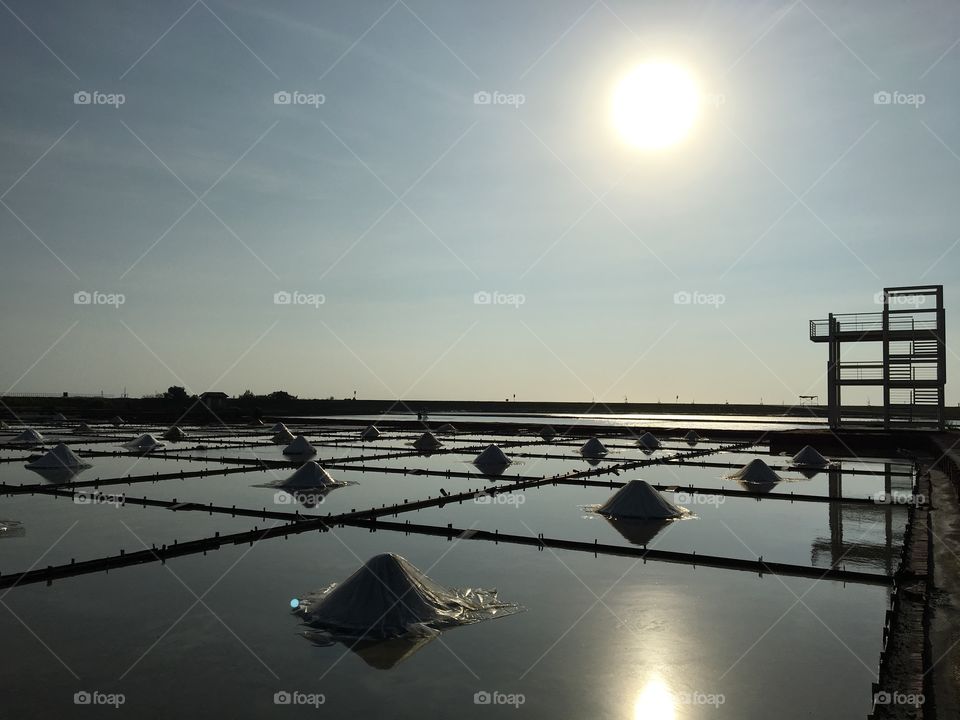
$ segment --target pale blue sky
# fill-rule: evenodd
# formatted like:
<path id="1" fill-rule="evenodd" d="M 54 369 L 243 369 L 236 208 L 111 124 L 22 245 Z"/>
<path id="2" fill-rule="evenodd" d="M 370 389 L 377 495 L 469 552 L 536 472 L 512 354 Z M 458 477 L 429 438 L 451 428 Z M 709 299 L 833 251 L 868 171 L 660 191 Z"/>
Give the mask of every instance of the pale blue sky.
<path id="1" fill-rule="evenodd" d="M 659 2 L 373 2 L 4 2 L 0 10 L 0 144 L 0 233 L 4 346 L 0 361 L 0 390 L 150 393 L 181 383 L 193 390 L 286 390 L 302 396 L 489 398 L 652 401 L 665 400 L 795 402 L 798 394 L 824 394 L 825 348 L 807 341 L 807 320 L 832 312 L 873 311 L 873 294 L 886 284 L 947 283 L 951 376 L 960 371 L 960 291 L 952 281 L 960 268 L 960 95 L 960 7 L 951 2 Z M 723 100 L 705 107 L 692 136 L 672 150 L 651 154 L 629 149 L 611 129 L 607 109 L 611 87 L 632 65 L 663 57 L 689 67 L 703 91 Z M 82 290 L 125 294 L 122 308 L 74 305 L 73 294 Z M 326 96 L 320 107 L 273 104 L 274 92 L 294 90 Z M 274 305 L 278 290 L 324 294 L 321 307 Z M 74 104 L 75 91 L 124 93 L 121 107 Z M 521 107 L 474 104 L 478 90 L 524 94 Z M 874 92 L 923 93 L 922 106 L 874 104 Z M 674 304 L 680 291 L 723 294 L 721 307 Z M 476 305 L 479 291 L 523 294 L 523 305 Z"/>

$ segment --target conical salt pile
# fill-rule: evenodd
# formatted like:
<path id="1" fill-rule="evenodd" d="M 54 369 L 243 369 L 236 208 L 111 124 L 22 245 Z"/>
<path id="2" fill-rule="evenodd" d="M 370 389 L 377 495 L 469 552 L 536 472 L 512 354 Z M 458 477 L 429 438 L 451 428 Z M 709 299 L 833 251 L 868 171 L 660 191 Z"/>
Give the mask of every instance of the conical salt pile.
<path id="1" fill-rule="evenodd" d="M 288 489 L 311 489 L 331 487 L 338 484 L 326 470 L 315 461 L 309 461 L 304 464 L 290 476 L 280 484 L 280 487 Z"/>
<path id="2" fill-rule="evenodd" d="M 115 416 L 115 417 L 111 419 L 110 423 L 114 425 L 115 426 L 120 426 L 126 424 L 124 419 L 123 418 L 119 416 Z"/>
<path id="3" fill-rule="evenodd" d="M 306 437 L 302 435 L 298 435 L 283 451 L 283 455 L 293 455 L 308 456 L 316 454 L 316 450 L 309 442 Z"/>
<path id="4" fill-rule="evenodd" d="M 163 438 L 167 440 L 176 442 L 184 439 L 188 436 L 182 429 L 177 426 L 173 426 L 163 433 Z"/>
<path id="5" fill-rule="evenodd" d="M 606 448 L 600 440 L 596 437 L 592 437 L 579 449 L 582 456 L 595 458 L 607 454 L 608 452 Z"/>
<path id="6" fill-rule="evenodd" d="M 61 443 L 57 445 L 43 456 L 27 464 L 26 467 L 30 469 L 76 469 L 90 467 L 91 465 L 83 460 L 70 448 L 66 445 Z"/>
<path id="7" fill-rule="evenodd" d="M 440 629 L 508 615 L 521 610 L 517 606 L 499 602 L 495 591 L 476 589 L 459 590 L 445 587 L 434 581 L 405 559 L 395 554 L 382 554 L 374 557 L 342 583 L 300 600 L 294 612 L 312 627 L 323 629 L 336 636 L 395 637 L 411 633 L 422 635 L 429 628 Z"/>
<path id="8" fill-rule="evenodd" d="M 684 440 L 688 443 L 692 445 L 698 443 L 701 439 L 698 433 L 694 430 L 689 430 L 684 436 Z"/>
<path id="9" fill-rule="evenodd" d="M 826 468 L 831 462 L 814 448 L 807 444 L 802 450 L 797 453 L 792 459 L 791 464 L 796 467 L 819 468 Z"/>
<path id="10" fill-rule="evenodd" d="M 10 426 L 4 421 L 0 421 L 0 430 L 4 430 L 5 431 L 10 429 Z"/>
<path id="11" fill-rule="evenodd" d="M 271 429 L 272 432 L 276 433 L 288 430 L 284 423 L 278 421 Z"/>
<path id="12" fill-rule="evenodd" d="M 555 429 L 551 426 L 547 425 L 540 430 L 539 434 L 542 439 L 547 442 L 551 442 L 555 438 L 557 434 Z"/>
<path id="13" fill-rule="evenodd" d="M 643 480 L 631 480 L 598 509 L 598 513 L 611 517 L 642 520 L 659 520 L 680 517 L 684 514 L 683 510 L 664 498 L 660 493 Z"/>
<path id="14" fill-rule="evenodd" d="M 511 464 L 511 461 L 497 445 L 491 444 L 484 449 L 474 460 L 474 465 L 481 469 L 490 468 L 488 469 L 503 468 Z"/>
<path id="15" fill-rule="evenodd" d="M 756 458 L 736 472 L 728 476 L 739 483 L 747 489 L 756 492 L 767 492 L 782 480 L 762 459 Z"/>
<path id="16" fill-rule="evenodd" d="M 61 424 L 68 422 L 68 418 L 61 413 L 59 413 L 53 416 L 53 422 Z"/>
<path id="17" fill-rule="evenodd" d="M 43 442 L 43 436 L 37 431 L 31 428 L 27 428 L 15 437 L 12 442 L 24 444 L 37 444 Z"/>
<path id="18" fill-rule="evenodd" d="M 290 431 L 284 427 L 283 429 L 273 434 L 272 441 L 275 444 L 290 444 L 294 439 L 294 437 Z"/>
<path id="19" fill-rule="evenodd" d="M 361 436 L 361 440 L 367 441 L 371 441 L 376 440 L 381 436 L 381 432 L 374 425 L 370 425 L 362 431 Z"/>
<path id="20" fill-rule="evenodd" d="M 135 439 L 123 444 L 123 447 L 133 450 L 142 451 L 148 451 L 163 446 L 152 434 L 146 433 L 140 435 Z"/>
<path id="21" fill-rule="evenodd" d="M 457 429 L 453 425 L 449 423 L 445 423 L 437 428 L 437 432 L 443 434 L 457 434 Z"/>
<path id="22" fill-rule="evenodd" d="M 81 423 L 75 430 L 75 434 L 89 434 L 95 431 L 86 423 Z"/>
<path id="23" fill-rule="evenodd" d="M 647 450 L 655 450 L 660 447 L 660 443 L 656 436 L 649 432 L 645 432 L 638 440 L 638 444 L 643 448 Z"/>
<path id="24" fill-rule="evenodd" d="M 264 425 L 263 421 L 262 420 L 258 418 L 253 418 L 248 424 L 249 427 L 263 427 Z"/>
<path id="25" fill-rule="evenodd" d="M 416 449 L 423 451 L 429 451 L 439 449 L 443 444 L 429 431 L 423 433 L 413 444 Z"/>

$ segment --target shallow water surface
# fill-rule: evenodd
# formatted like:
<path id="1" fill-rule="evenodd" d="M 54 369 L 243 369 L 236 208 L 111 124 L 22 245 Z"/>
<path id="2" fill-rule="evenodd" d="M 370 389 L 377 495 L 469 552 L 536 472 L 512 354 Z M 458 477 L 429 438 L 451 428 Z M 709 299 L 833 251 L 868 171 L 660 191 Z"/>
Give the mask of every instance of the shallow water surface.
<path id="1" fill-rule="evenodd" d="M 438 713 L 466 718 L 507 716 L 625 718 L 864 717 L 869 709 L 889 590 L 881 586 L 776 576 L 470 539 L 336 526 L 177 558 L 0 590 L 0 629 L 10 661 L 0 668 L 0 681 L 17 688 L 4 705 L 9 716 L 86 716 L 98 710 L 119 717 L 207 716 L 249 718 L 280 714 L 296 717 L 421 717 Z M 101 499 L 94 503 L 41 492 L 0 497 L 0 518 L 21 522 L 18 532 L 0 538 L 0 573 L 9 573 L 278 525 L 300 517 L 347 512 L 493 487 L 509 490 L 515 478 L 553 476 L 687 452 L 675 441 L 649 457 L 629 442 L 611 441 L 609 456 L 592 465 L 577 454 L 578 442 L 543 443 L 534 438 L 496 439 L 481 435 L 444 436 L 445 452 L 429 455 L 413 452 L 414 433 L 360 444 L 352 432 L 315 428 L 307 433 L 334 479 L 348 483 L 308 501 L 274 487 L 299 466 L 258 430 L 204 431 L 203 445 L 168 445 L 166 454 L 99 457 L 89 452 L 113 448 L 114 439 L 72 439 L 71 445 L 94 465 L 76 479 L 100 479 Z M 850 569 L 889 575 L 896 567 L 908 510 L 903 504 L 819 502 L 684 493 L 684 487 L 741 489 L 725 476 L 757 456 L 780 468 L 789 458 L 770 457 L 762 447 L 705 456 L 710 466 L 660 463 L 594 478 L 599 484 L 559 483 L 451 501 L 384 520 L 622 545 L 825 567 L 837 562 Z M 438 582 L 451 586 L 497 588 L 502 599 L 523 605 L 524 613 L 445 631 L 440 636 L 355 646 L 311 644 L 290 609 L 290 600 L 348 577 L 374 554 L 400 553 Z M 870 459 L 809 477 L 785 468 L 772 492 L 866 499 L 885 489 L 909 495 L 911 466 Z M 619 483 L 637 478 L 674 487 L 665 497 L 689 508 L 691 518 L 651 526 L 607 519 L 590 510 L 616 492 Z M 237 467 L 230 459 L 288 460 L 284 467 L 233 474 L 127 483 L 126 477 Z M 140 497 L 289 513 L 285 520 L 136 505 Z M 499 478 L 481 474 L 471 463 L 477 452 L 494 440 L 518 461 Z M 13 487 L 44 482 L 23 466 L 24 452 L 8 449 L 0 457 L 0 482 Z M 118 709 L 75 705 L 77 699 L 122 703 Z"/>

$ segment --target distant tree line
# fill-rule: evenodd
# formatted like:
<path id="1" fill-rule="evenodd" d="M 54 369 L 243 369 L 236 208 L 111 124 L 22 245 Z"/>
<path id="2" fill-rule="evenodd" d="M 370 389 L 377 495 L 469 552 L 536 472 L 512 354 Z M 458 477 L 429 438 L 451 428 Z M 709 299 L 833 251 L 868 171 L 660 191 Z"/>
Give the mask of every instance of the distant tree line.
<path id="1" fill-rule="evenodd" d="M 283 390 L 277 390 L 265 395 L 257 395 L 247 388 L 240 396 L 239 400 L 246 402 L 251 402 L 265 399 L 275 401 L 297 400 L 297 397 Z"/>

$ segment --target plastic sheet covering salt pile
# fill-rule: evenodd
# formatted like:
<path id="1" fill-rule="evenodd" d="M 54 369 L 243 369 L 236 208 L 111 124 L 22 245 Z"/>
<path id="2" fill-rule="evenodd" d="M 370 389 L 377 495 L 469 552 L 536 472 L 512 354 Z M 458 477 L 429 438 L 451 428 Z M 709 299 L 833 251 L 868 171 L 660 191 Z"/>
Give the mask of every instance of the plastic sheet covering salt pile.
<path id="1" fill-rule="evenodd" d="M 370 653 L 370 642 L 402 638 L 435 637 L 444 629 L 511 615 L 524 610 L 519 605 L 499 601 L 496 590 L 448 588 L 434 581 L 403 557 L 395 554 L 381 554 L 372 558 L 341 584 L 334 584 L 319 592 L 309 594 L 299 600 L 292 612 L 312 629 L 303 634 L 315 644 L 331 644 L 338 641 L 351 645 L 359 641 L 367 643 L 365 650 Z M 399 650 L 413 654 L 406 645 Z"/>

